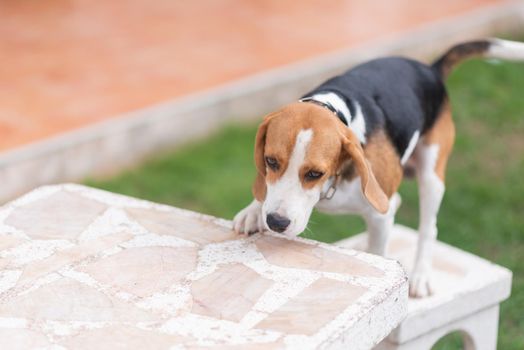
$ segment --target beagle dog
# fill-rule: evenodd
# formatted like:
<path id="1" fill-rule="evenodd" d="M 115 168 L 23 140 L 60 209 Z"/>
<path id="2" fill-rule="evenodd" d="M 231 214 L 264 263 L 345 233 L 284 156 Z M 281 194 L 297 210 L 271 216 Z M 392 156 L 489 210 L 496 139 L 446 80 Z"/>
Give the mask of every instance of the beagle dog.
<path id="1" fill-rule="evenodd" d="M 398 190 L 406 167 L 414 168 L 418 184 L 420 206 L 418 247 L 413 270 L 410 275 L 410 296 L 423 297 L 433 293 L 430 281 L 433 243 L 437 235 L 437 214 L 444 194 L 446 165 L 454 144 L 455 130 L 444 82 L 453 67 L 464 60 L 473 57 L 524 60 L 524 44 L 494 38 L 463 43 L 453 47 L 430 66 L 407 58 L 390 57 L 371 60 L 327 81 L 295 102 L 287 105 L 265 117 L 256 134 L 254 155 L 257 172 L 253 187 L 254 200 L 234 217 L 235 232 L 249 234 L 265 230 L 292 236 L 300 234 L 306 227 L 313 208 L 326 213 L 343 214 L 360 214 L 365 220 L 369 234 L 368 252 L 384 255 L 396 212 L 401 202 Z"/>

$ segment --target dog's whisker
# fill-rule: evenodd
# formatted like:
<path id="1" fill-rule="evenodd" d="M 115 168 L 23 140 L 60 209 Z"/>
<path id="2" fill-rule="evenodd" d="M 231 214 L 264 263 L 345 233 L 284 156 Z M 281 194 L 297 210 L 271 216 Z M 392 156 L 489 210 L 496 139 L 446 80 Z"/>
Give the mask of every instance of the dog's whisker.
<path id="1" fill-rule="evenodd" d="M 303 236 L 306 238 L 309 238 L 314 237 L 315 234 L 314 233 L 307 225 L 304 232 L 305 233 L 307 233 Z M 312 235 L 311 237 L 308 233 L 311 233 Z"/>

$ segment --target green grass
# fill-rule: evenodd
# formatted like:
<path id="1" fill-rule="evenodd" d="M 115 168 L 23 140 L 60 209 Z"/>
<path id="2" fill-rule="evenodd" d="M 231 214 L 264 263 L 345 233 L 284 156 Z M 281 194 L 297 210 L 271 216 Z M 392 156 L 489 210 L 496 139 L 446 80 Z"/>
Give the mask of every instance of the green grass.
<path id="1" fill-rule="evenodd" d="M 514 274 L 512 297 L 502 304 L 499 343 L 499 349 L 524 349 L 524 343 L 524 74 L 524 64 L 492 64 L 480 61 L 471 61 L 461 66 L 449 79 L 448 83 L 457 129 L 457 139 L 447 176 L 447 190 L 439 217 L 439 239 L 510 268 Z M 208 139 L 156 157 L 137 168 L 110 179 L 86 181 L 88 185 L 232 219 L 233 215 L 251 200 L 250 188 L 254 173 L 252 150 L 256 126 L 229 126 Z M 327 242 L 333 242 L 363 230 L 363 222 L 358 218 L 346 216 L 328 216 L 314 213 L 307 237 Z M 416 184 L 408 181 L 400 189 L 404 201 L 396 221 L 416 228 L 418 217 Z M 438 349 L 458 349 L 460 343 L 456 335 L 438 343 Z"/>

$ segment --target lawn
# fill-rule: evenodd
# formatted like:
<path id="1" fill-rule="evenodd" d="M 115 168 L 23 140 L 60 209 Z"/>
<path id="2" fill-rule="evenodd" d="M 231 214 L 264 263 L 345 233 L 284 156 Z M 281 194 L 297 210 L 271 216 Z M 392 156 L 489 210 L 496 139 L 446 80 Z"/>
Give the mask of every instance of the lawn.
<path id="1" fill-rule="evenodd" d="M 502 305 L 499 340 L 499 349 L 524 349 L 524 89 L 524 65 L 511 63 L 494 63 L 471 61 L 461 66 L 453 73 L 448 82 L 457 130 L 457 138 L 447 177 L 447 190 L 439 217 L 439 239 L 510 268 L 514 274 L 512 297 Z M 250 187 L 254 174 L 252 151 L 256 125 L 240 126 L 228 126 L 210 138 L 158 156 L 135 168 L 110 179 L 90 179 L 85 183 L 95 187 L 190 209 L 222 217 L 229 218 L 251 201 Z M 315 213 L 304 236 L 326 242 L 333 242 L 363 230 L 364 224 L 359 218 L 346 216 L 334 217 Z M 406 181 L 401 188 L 403 203 L 397 218 L 398 222 L 415 227 L 419 216 L 415 182 Z M 438 349 L 458 349 L 457 336 L 438 343 Z"/>

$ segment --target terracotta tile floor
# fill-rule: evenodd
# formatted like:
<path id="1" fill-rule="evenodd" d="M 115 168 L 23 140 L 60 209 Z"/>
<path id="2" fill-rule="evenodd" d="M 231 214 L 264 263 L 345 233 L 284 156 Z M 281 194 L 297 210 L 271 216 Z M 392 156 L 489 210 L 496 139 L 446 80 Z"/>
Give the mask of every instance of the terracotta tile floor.
<path id="1" fill-rule="evenodd" d="M 159 0 L 155 1 L 121 0 L 108 1 L 66 0 L 10 1 L 0 3 L 0 150 L 11 148 L 61 132 L 116 116 L 122 113 L 214 86 L 270 68 L 415 28 L 429 22 L 465 12 L 504 0 L 437 0 L 415 2 L 410 0 L 369 0 L 296 1 L 268 0 L 252 2 L 238 0 L 186 1 Z"/>

